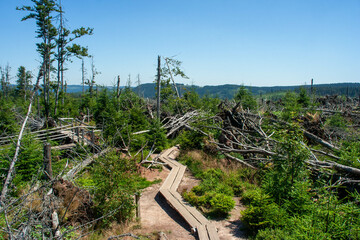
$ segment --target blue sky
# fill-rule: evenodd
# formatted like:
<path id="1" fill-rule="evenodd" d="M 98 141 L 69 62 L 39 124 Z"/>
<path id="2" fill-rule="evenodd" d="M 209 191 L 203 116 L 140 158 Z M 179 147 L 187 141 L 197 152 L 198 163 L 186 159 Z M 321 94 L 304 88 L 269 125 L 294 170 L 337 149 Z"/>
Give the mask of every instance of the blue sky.
<path id="1" fill-rule="evenodd" d="M 179 1 L 165 0 L 62 0 L 68 28 L 72 29 L 82 26 L 94 27 L 94 35 L 85 37 L 77 42 L 89 47 L 89 51 L 94 57 L 95 67 L 102 73 L 96 77 L 97 84 L 112 85 L 115 81 L 116 76 L 120 75 L 124 84 L 130 73 L 133 84 L 138 73 L 142 83 L 152 82 L 156 73 L 157 55 L 168 57 L 174 56 L 183 62 L 183 69 L 190 79 L 176 79 L 180 83 L 202 85 L 239 84 L 254 86 L 299 85 L 309 84 L 312 77 L 315 83 L 360 82 L 360 0 L 205 0 L 185 0 Z M 0 28 L 2 33 L 0 39 L 0 65 L 5 66 L 8 62 L 12 69 L 12 76 L 16 75 L 17 68 L 22 65 L 35 73 L 40 59 L 36 51 L 35 24 L 34 20 L 20 21 L 26 13 L 15 10 L 16 6 L 31 5 L 31 0 L 0 0 Z M 81 84 L 81 62 L 74 58 L 72 63 L 67 64 L 68 70 L 65 76 L 68 84 Z M 86 67 L 90 73 L 90 61 L 86 60 Z"/>

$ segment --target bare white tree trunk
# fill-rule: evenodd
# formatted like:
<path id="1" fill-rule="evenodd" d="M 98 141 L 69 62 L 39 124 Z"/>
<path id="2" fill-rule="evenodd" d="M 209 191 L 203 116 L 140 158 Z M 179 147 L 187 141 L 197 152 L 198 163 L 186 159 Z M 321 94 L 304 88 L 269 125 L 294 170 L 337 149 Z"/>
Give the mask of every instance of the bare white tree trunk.
<path id="1" fill-rule="evenodd" d="M 15 163 L 17 162 L 20 149 L 21 145 L 21 142 L 24 130 L 28 119 L 31 112 L 33 100 L 36 93 L 39 87 L 39 83 L 42 76 L 43 76 L 45 64 L 43 63 L 39 71 L 36 83 L 33 91 L 31 95 L 28 111 L 24 120 L 21 127 L 17 142 L 14 156 L 10 164 L 10 166 L 8 172 L 2 191 L 0 198 L 0 210 L 2 209 L 5 203 L 6 195 L 7 197 L 8 188 L 12 180 L 14 174 L 15 168 Z"/>

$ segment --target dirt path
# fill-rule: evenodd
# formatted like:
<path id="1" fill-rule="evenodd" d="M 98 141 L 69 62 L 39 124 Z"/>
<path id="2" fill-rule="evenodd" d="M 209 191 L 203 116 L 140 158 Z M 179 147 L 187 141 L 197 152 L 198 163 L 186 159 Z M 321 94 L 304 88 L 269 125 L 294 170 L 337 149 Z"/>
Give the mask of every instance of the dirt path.
<path id="1" fill-rule="evenodd" d="M 247 239 L 244 231 L 242 231 L 243 225 L 240 219 L 239 219 L 241 215 L 240 211 L 245 209 L 240 202 L 240 198 L 234 198 L 236 204 L 234 208 L 231 212 L 229 218 L 225 220 L 213 221 L 213 222 L 218 230 L 218 234 L 220 239 L 223 240 L 231 240 L 236 239 L 238 240 Z"/>
<path id="2" fill-rule="evenodd" d="M 140 200 L 141 223 L 141 228 L 134 231 L 135 234 L 146 236 L 152 239 L 158 239 L 158 233 L 161 232 L 165 233 L 165 234 L 169 240 L 175 239 L 182 240 L 190 240 L 196 238 L 190 233 L 190 228 L 184 220 L 179 216 L 177 212 L 170 207 L 158 192 L 160 187 L 170 171 L 166 167 L 163 171 L 154 170 L 146 170 L 143 175 L 149 180 L 162 179 L 162 182 L 151 186 L 143 191 Z"/>
<path id="3" fill-rule="evenodd" d="M 151 239 L 159 239 L 159 232 L 163 232 L 169 240 L 187 240 L 196 239 L 191 233 L 189 227 L 185 221 L 179 216 L 177 212 L 170 207 L 158 192 L 160 187 L 170 171 L 169 169 L 165 168 L 161 171 L 157 170 L 147 170 L 143 169 L 142 175 L 149 180 L 161 179 L 162 182 L 151 186 L 143 191 L 140 201 L 141 220 L 140 222 L 141 228 L 134 230 L 133 233 L 139 235 L 145 236 Z M 230 218 L 225 220 L 213 221 L 217 228 L 219 236 L 221 240 L 242 239 L 246 239 L 244 234 L 241 230 L 240 212 L 243 208 L 238 199 L 236 199 L 236 207 L 232 210 Z M 199 185 L 199 180 L 193 177 L 191 173 L 187 169 L 177 192 L 190 191 L 193 186 Z"/>

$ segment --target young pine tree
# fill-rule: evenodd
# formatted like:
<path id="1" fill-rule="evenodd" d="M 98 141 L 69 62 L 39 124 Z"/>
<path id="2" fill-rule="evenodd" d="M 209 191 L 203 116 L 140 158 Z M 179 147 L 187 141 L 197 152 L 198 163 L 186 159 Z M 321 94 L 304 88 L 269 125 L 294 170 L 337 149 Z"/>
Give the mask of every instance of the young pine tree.
<path id="1" fill-rule="evenodd" d="M 20 66 L 18 69 L 16 84 L 17 83 L 16 89 L 15 90 L 17 95 L 20 96 L 24 97 L 25 102 L 27 98 L 27 94 L 30 89 L 31 85 L 31 80 L 33 77 L 31 71 L 27 71 L 25 67 L 24 66 Z"/>

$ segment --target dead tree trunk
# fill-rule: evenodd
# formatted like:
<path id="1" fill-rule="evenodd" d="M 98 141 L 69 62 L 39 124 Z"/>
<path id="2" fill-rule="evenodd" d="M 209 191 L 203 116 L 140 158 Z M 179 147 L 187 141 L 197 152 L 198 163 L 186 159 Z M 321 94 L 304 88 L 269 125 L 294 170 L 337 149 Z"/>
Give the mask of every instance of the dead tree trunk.
<path id="1" fill-rule="evenodd" d="M 117 86 L 117 99 L 119 99 L 120 95 L 120 75 L 118 75 Z"/>
<path id="2" fill-rule="evenodd" d="M 25 128 L 27 122 L 32 109 L 32 105 L 34 98 L 35 95 L 39 87 L 39 83 L 44 73 L 45 64 L 43 63 L 41 67 L 40 68 L 35 86 L 33 91 L 31 95 L 30 102 L 28 107 L 28 111 L 21 127 L 17 141 L 16 146 L 15 153 L 10 165 L 8 172 L 2 191 L 0 198 L 0 209 L 2 208 L 5 203 L 6 195 L 7 197 L 8 188 L 12 180 L 14 172 L 15 172 L 15 163 L 17 162 L 19 153 L 20 150 L 22 137 L 24 132 Z"/>
<path id="3" fill-rule="evenodd" d="M 52 180 L 53 176 L 52 172 L 51 155 L 51 144 L 47 143 L 45 143 L 44 146 L 44 164 L 45 178 L 48 180 Z"/>
<path id="4" fill-rule="evenodd" d="M 161 61 L 160 56 L 158 56 L 158 60 L 157 75 L 157 119 L 160 120 L 160 86 L 161 70 Z"/>
<path id="5" fill-rule="evenodd" d="M 165 61 L 169 71 L 170 75 L 171 78 L 176 92 L 178 98 L 180 98 L 180 97 L 176 84 L 174 79 L 170 68 L 168 63 L 168 59 L 166 58 L 165 57 Z"/>

